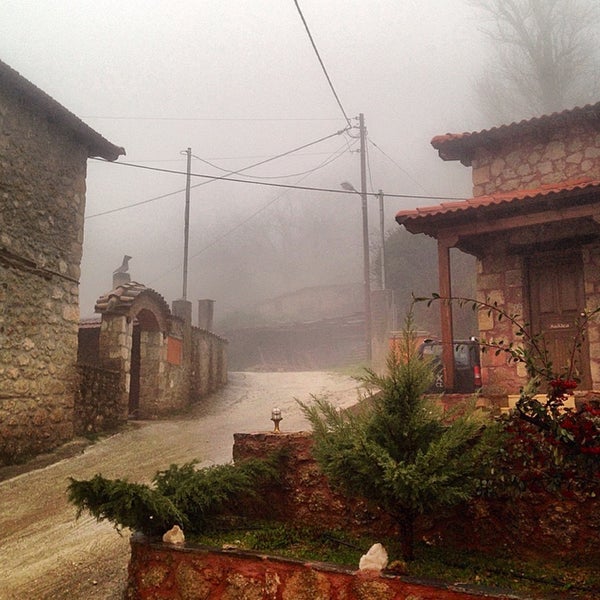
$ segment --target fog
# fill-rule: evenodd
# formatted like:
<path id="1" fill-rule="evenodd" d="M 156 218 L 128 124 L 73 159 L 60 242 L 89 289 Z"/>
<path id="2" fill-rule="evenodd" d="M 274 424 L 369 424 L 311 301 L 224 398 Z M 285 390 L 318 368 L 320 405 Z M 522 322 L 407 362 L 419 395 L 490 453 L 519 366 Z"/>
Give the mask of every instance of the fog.
<path id="1" fill-rule="evenodd" d="M 188 299 L 214 298 L 217 317 L 252 306 L 255 302 L 306 286 L 362 281 L 362 231 L 360 197 L 342 192 L 339 183 L 346 180 L 360 188 L 357 130 L 335 136 L 347 123 L 327 82 L 293 1 L 273 0 L 120 0 L 0 0 L 0 58 L 128 153 L 115 164 L 88 160 L 87 199 L 80 295 L 81 316 L 92 316 L 95 299 L 111 288 L 111 275 L 125 254 L 131 255 L 131 279 L 150 285 L 169 301 L 182 296 L 182 281 L 186 148 L 193 149 L 192 172 L 197 175 L 220 176 L 331 135 L 327 140 L 235 176 L 256 181 L 332 189 L 340 193 L 292 189 L 193 177 L 191 194 Z M 300 0 L 299 4 L 343 108 L 354 126 L 359 113 L 363 113 L 368 132 L 368 190 L 410 196 L 385 199 L 386 229 L 393 231 L 395 211 L 441 201 L 412 196 L 470 196 L 470 172 L 458 163 L 444 163 L 430 145 L 432 136 L 450 131 L 473 131 L 493 124 L 483 121 L 476 107 L 474 85 L 485 45 L 474 9 L 461 0 Z M 377 199 L 369 199 L 371 234 L 379 235 Z"/>

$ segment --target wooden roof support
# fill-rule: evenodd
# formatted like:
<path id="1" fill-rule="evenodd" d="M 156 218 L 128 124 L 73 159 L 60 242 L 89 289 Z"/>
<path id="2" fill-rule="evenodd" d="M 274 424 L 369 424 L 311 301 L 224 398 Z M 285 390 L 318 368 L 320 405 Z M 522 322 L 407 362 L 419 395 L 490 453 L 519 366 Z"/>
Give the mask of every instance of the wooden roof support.
<path id="1" fill-rule="evenodd" d="M 439 293 L 442 299 L 440 303 L 441 330 L 442 346 L 442 360 L 444 375 L 444 388 L 447 393 L 452 393 L 454 389 L 455 379 L 454 347 L 453 338 L 453 320 L 451 299 L 452 295 L 451 282 L 450 248 L 454 246 L 457 239 L 441 238 L 438 241 L 438 259 Z"/>

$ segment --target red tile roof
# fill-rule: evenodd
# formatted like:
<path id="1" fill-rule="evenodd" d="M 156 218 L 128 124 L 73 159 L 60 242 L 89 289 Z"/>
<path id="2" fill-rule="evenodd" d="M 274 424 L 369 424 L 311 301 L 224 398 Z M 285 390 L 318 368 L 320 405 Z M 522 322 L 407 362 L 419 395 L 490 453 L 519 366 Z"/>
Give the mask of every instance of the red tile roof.
<path id="1" fill-rule="evenodd" d="M 534 130 L 538 131 L 580 121 L 600 121 L 600 102 L 575 108 L 495 127 L 477 132 L 449 133 L 442 135 L 435 136 L 431 141 L 432 146 L 438 150 L 440 157 L 444 160 L 460 160 L 468 166 L 470 162 L 470 152 L 476 147 L 490 142 L 497 141 Z"/>
<path id="2" fill-rule="evenodd" d="M 400 224 L 424 218 L 430 218 L 453 213 L 472 211 L 492 205 L 507 204 L 527 199 L 534 199 L 555 194 L 559 194 L 596 187 L 600 189 L 600 180 L 580 179 L 553 184 L 543 185 L 538 188 L 532 189 L 517 190 L 510 192 L 497 193 L 492 195 L 475 197 L 464 201 L 450 202 L 432 206 L 427 206 L 409 210 L 399 211 L 396 215 L 396 221 Z"/>
<path id="3" fill-rule="evenodd" d="M 140 295 L 144 294 L 150 296 L 160 307 L 165 315 L 170 315 L 170 308 L 164 297 L 154 290 L 138 282 L 132 281 L 121 285 L 100 297 L 96 302 L 95 307 L 95 312 L 102 314 L 108 312 L 123 314 L 127 314 L 135 301 Z"/>

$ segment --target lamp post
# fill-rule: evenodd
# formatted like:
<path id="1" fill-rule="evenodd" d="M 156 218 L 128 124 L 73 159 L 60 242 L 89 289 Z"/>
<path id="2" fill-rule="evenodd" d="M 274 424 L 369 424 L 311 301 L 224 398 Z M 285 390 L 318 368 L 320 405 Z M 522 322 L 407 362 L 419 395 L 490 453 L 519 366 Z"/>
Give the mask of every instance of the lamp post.
<path id="1" fill-rule="evenodd" d="M 363 271 L 365 327 L 366 358 L 369 363 L 372 355 L 371 350 L 371 333 L 372 327 L 371 304 L 370 273 L 369 243 L 368 224 L 367 197 L 366 192 L 360 193 L 362 200 L 362 215 L 363 237 Z M 345 181 L 340 184 L 342 189 L 360 194 L 351 183 Z"/>

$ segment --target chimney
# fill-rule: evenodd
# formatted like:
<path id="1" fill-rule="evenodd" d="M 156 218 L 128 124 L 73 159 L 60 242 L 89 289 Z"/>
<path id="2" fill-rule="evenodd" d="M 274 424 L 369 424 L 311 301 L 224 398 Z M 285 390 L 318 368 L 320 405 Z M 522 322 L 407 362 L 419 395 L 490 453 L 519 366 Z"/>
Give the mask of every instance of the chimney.
<path id="1" fill-rule="evenodd" d="M 112 289 L 116 289 L 118 287 L 131 282 L 131 278 L 129 273 L 123 272 L 117 272 L 113 274 L 113 285 Z"/>

